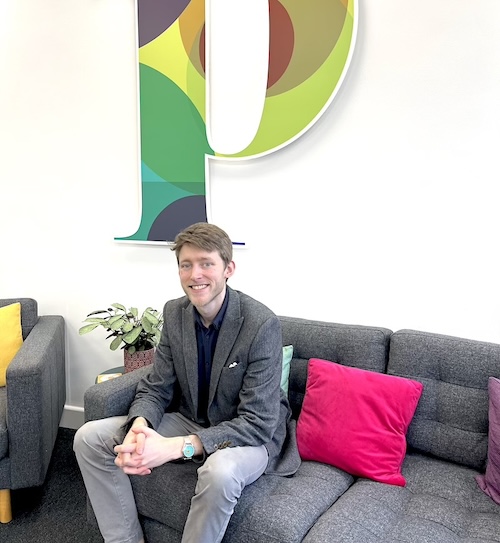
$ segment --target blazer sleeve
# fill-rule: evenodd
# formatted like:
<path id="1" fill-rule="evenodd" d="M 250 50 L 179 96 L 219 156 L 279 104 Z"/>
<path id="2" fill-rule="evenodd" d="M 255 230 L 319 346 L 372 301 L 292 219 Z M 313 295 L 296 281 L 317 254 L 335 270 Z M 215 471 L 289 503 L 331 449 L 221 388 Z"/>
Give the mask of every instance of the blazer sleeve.
<path id="1" fill-rule="evenodd" d="M 139 382 L 134 400 L 131 405 L 128 416 L 127 423 L 138 416 L 144 417 L 154 429 L 158 428 L 164 414 L 172 402 L 177 378 L 173 362 L 171 350 L 168 339 L 167 328 L 167 303 L 164 309 L 164 323 L 161 339 L 156 350 L 151 372 Z"/>

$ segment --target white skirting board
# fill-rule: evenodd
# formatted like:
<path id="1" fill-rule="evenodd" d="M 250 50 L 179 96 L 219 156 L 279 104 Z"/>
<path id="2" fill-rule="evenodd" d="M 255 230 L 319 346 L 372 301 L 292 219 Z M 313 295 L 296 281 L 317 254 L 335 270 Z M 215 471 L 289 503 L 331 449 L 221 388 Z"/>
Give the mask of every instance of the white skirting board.
<path id="1" fill-rule="evenodd" d="M 84 412 L 83 407 L 74 406 L 70 405 L 65 405 L 59 426 L 61 427 L 68 428 L 77 429 L 84 424 Z"/>

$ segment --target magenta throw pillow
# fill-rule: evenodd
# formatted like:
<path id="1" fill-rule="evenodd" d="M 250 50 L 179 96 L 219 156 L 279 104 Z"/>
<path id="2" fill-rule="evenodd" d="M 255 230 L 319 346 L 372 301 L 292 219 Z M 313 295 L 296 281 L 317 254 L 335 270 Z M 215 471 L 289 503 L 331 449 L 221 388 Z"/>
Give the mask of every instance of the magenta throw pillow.
<path id="1" fill-rule="evenodd" d="M 488 450 L 487 465 L 485 474 L 476 476 L 479 487 L 495 502 L 500 505 L 500 379 L 492 377 L 490 377 L 488 382 L 489 404 L 489 421 Z"/>
<path id="2" fill-rule="evenodd" d="M 299 452 L 303 460 L 312 460 L 332 465 L 354 475 L 393 485 L 405 486 L 406 482 L 401 472 L 401 468 L 406 452 L 406 434 L 424 387 L 420 382 L 408 379 L 345 366 L 332 362 L 319 359 L 310 359 L 305 395 L 297 426 L 297 437 Z"/>

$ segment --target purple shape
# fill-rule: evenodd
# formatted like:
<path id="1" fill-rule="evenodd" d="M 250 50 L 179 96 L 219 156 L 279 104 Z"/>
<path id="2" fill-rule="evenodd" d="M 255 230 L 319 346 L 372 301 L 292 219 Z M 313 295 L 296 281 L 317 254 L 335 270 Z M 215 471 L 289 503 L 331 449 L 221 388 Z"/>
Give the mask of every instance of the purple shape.
<path id="1" fill-rule="evenodd" d="M 489 422 L 488 441 L 488 447 L 486 471 L 484 475 L 477 475 L 476 480 L 480 488 L 496 503 L 500 505 L 500 379 L 494 377 L 490 377 L 488 382 L 489 400 L 489 413 L 488 418 Z"/>
<path id="2" fill-rule="evenodd" d="M 138 20 L 139 42 L 139 47 L 149 43 L 171 26 L 179 17 L 191 1 L 189 0 L 138 0 Z"/>

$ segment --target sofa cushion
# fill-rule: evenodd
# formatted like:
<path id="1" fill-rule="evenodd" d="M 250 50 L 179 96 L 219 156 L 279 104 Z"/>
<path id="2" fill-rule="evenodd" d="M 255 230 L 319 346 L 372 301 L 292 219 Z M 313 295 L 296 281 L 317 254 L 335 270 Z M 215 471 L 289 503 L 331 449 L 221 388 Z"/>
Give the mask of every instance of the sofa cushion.
<path id="1" fill-rule="evenodd" d="M 391 486 L 363 479 L 358 480 L 318 521 L 304 539 L 304 543 L 361 543 L 500 543 L 500 508 L 481 491 L 474 480 L 475 470 L 445 461 L 417 454 L 408 454 L 403 465 L 403 473 L 407 481 L 406 487 Z"/>
<path id="2" fill-rule="evenodd" d="M 307 377 L 307 367 L 310 358 L 319 358 L 334 361 L 344 365 L 383 373 L 386 371 L 389 349 L 389 343 L 392 332 L 386 328 L 341 324 L 290 317 L 280 316 L 284 345 L 293 344 L 294 351 L 290 371 L 289 398 L 294 417 L 298 418 L 304 397 Z"/>
<path id="3" fill-rule="evenodd" d="M 21 303 L 21 319 L 23 340 L 25 339 L 38 321 L 38 308 L 37 301 L 31 298 L 12 298 L 8 299 L 0 299 L 0 308 L 17 302 Z"/>
<path id="4" fill-rule="evenodd" d="M 293 345 L 287 345 L 283 347 L 283 351 L 282 355 L 283 357 L 282 366 L 281 387 L 286 395 L 288 395 L 289 383 L 290 365 L 293 354 Z"/>
<path id="5" fill-rule="evenodd" d="M 21 307 L 20 303 L 13 303 L 0 308 L 0 387 L 6 386 L 6 374 L 7 368 L 21 347 L 23 342 L 21 323 Z"/>
<path id="6" fill-rule="evenodd" d="M 297 427 L 297 442 L 302 459 L 328 463 L 357 476 L 363 476 L 381 482 L 404 486 L 405 480 L 401 473 L 401 468 L 406 451 L 406 432 L 413 415 L 422 391 L 421 383 L 407 379 L 349 367 L 323 360 L 310 359 L 306 392 Z"/>
<path id="7" fill-rule="evenodd" d="M 500 377 L 500 345 L 477 341 L 410 330 L 402 330 L 392 334 L 388 373 L 418 380 L 424 384 L 424 390 L 407 435 L 408 444 L 413 449 L 484 471 L 486 463 L 488 423 L 488 380 L 490 376 Z"/>
<path id="8" fill-rule="evenodd" d="M 482 490 L 493 499 L 496 503 L 500 505 L 500 379 L 491 377 L 489 380 L 489 414 L 488 455 L 486 473 L 476 477 L 477 482 Z"/>
<path id="9" fill-rule="evenodd" d="M 313 462 L 303 462 L 294 477 L 284 477 L 272 475 L 264 475 L 244 489 L 230 521 L 223 541 L 229 543 L 300 543 L 314 523 L 345 491 L 354 481 L 352 476 L 334 467 Z M 131 476 L 132 484 L 139 512 L 148 518 L 153 531 L 155 524 L 150 520 L 156 520 L 166 525 L 169 533 L 178 533 L 180 538 L 187 515 L 197 479 L 196 464 L 190 463 L 171 463 L 159 467 L 146 477 Z M 174 537 L 168 540 L 176 541 Z"/>

